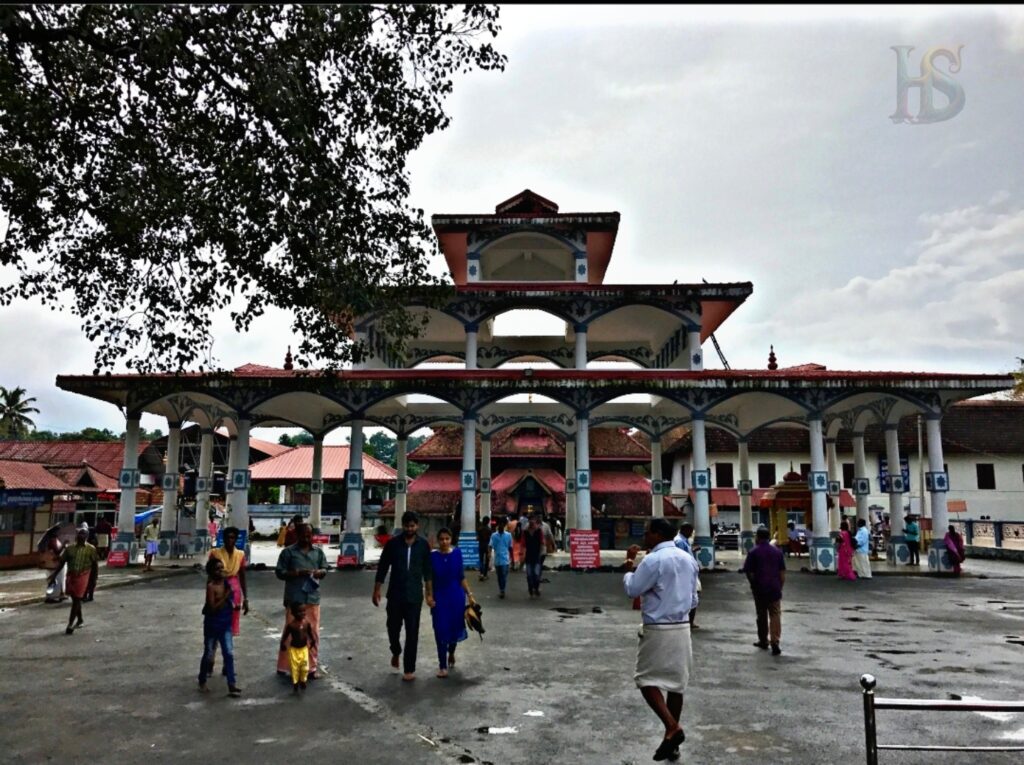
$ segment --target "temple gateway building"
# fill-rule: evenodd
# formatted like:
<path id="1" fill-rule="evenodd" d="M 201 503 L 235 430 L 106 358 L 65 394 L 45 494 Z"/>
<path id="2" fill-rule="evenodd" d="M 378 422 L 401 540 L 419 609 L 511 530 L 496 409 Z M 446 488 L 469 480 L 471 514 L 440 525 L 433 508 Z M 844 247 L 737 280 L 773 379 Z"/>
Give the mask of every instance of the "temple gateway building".
<path id="1" fill-rule="evenodd" d="M 362 561 L 363 427 L 387 427 L 398 439 L 395 513 L 408 507 L 407 438 L 421 428 L 448 426 L 461 430 L 458 511 L 466 565 L 475 563 L 475 523 L 479 507 L 494 509 L 495 479 L 491 447 L 508 429 L 541 428 L 565 446 L 564 507 L 553 505 L 569 529 L 594 529 L 598 466 L 592 451 L 591 432 L 619 427 L 640 433 L 650 443 L 649 513 L 664 515 L 672 490 L 690 492 L 701 566 L 714 566 L 710 503 L 713 484 L 708 459 L 709 433 L 724 432 L 736 449 L 736 486 L 742 542 L 749 547 L 753 532 L 750 442 L 767 429 L 799 427 L 807 432 L 806 478 L 812 498 L 811 566 L 824 572 L 835 568 L 831 535 L 840 513 L 829 513 L 827 498 L 841 493 L 842 476 L 833 455 L 836 439 L 849 439 L 853 457 L 852 491 L 859 516 L 867 518 L 874 474 L 866 463 L 865 429 L 881 428 L 888 465 L 901 465 L 900 423 L 907 417 L 923 417 L 927 454 L 926 488 L 934 527 L 946 527 L 949 484 L 942 447 L 942 419 L 954 402 L 1011 388 L 1011 376 L 943 373 L 835 371 L 816 366 L 752 370 L 705 369 L 704 342 L 753 294 L 751 283 L 605 284 L 619 224 L 618 212 L 561 213 L 555 203 L 527 190 L 497 205 L 493 213 L 433 216 L 432 222 L 456 288 L 441 308 L 426 287 L 406 310 L 424 313 L 429 323 L 402 359 L 383 354 L 382 330 L 374 314 L 358 317 L 356 332 L 378 355 L 350 370 L 330 374 L 249 365 L 230 374 L 59 376 L 59 387 L 121 406 L 127 420 L 125 455 L 119 478 L 121 528 L 130 528 L 139 478 L 137 440 L 143 412 L 166 417 L 169 429 L 167 466 L 177 466 L 177 440 L 184 422 L 204 429 L 197 488 L 201 505 L 208 478 L 213 429 L 223 425 L 237 440 L 230 472 L 232 523 L 244 527 L 248 519 L 248 434 L 251 427 L 302 427 L 315 436 L 310 482 L 312 524 L 321 524 L 323 437 L 337 427 L 351 428 L 342 560 Z M 495 318 L 523 308 L 544 311 L 565 324 L 560 336 L 496 335 Z M 890 471 L 884 487 L 892 528 L 889 558 L 899 564 L 910 559 L 902 532 L 904 496 L 910 488 L 902 471 Z M 662 442 L 682 428 L 688 437 L 685 475 L 664 476 Z M 928 551 L 928 567 L 937 573 L 951 568 L 944 551 L 937 545 Z M 179 478 L 171 471 L 162 477 L 166 501 L 174 502 Z M 597 360 L 633 363 L 632 370 L 587 368 Z M 507 363 L 552 361 L 558 368 L 508 368 Z M 424 361 L 462 362 L 460 369 L 422 368 Z M 135 541 L 130 533 L 117 539 L 117 548 L 128 549 Z"/>

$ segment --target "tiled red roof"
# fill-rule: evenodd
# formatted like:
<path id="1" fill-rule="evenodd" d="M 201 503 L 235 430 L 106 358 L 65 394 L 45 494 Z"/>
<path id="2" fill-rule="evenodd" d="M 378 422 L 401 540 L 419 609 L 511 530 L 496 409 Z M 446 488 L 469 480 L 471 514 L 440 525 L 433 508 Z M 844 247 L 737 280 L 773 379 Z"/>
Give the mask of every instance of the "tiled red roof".
<path id="1" fill-rule="evenodd" d="M 431 470 L 425 472 L 409 483 L 408 490 L 409 495 L 416 492 L 433 492 L 440 491 L 461 493 L 461 474 L 457 471 Z"/>
<path id="2" fill-rule="evenodd" d="M 251 466 L 251 476 L 254 481 L 309 481 L 312 475 L 313 446 L 287 447 L 284 453 L 261 461 Z M 322 480 L 335 482 L 344 480 L 344 472 L 349 468 L 350 448 L 349 445 L 323 446 Z M 364 453 L 363 458 L 364 482 L 369 483 L 386 483 L 396 480 L 397 474 L 395 469 Z"/>
<path id="3" fill-rule="evenodd" d="M 254 450 L 273 457 L 278 456 L 294 448 L 286 445 L 251 437 L 249 438 L 250 453 Z M 229 431 L 225 428 L 221 427 L 216 430 L 217 434 L 223 437 L 229 437 Z"/>
<path id="4" fill-rule="evenodd" d="M 106 442 L 76 441 L 22 441 L 0 440 L 0 459 L 12 459 L 52 465 L 70 466 L 87 464 L 106 476 L 117 476 L 123 464 L 124 446 L 122 441 Z M 139 442 L 139 455 L 149 446 L 149 442 Z"/>
<path id="5" fill-rule="evenodd" d="M 491 460 L 518 457 L 549 457 L 563 459 L 565 454 L 564 440 L 560 435 L 544 428 L 532 427 L 515 427 L 504 430 L 492 439 Z M 600 459 L 646 462 L 650 461 L 650 450 L 628 433 L 625 428 L 606 427 L 589 429 L 590 459 Z M 463 431 L 461 427 L 447 426 L 436 428 L 432 436 L 408 455 L 410 460 L 428 462 L 434 460 L 461 460 L 462 452 Z M 477 434 L 476 455 L 480 456 L 480 438 Z"/>
<path id="6" fill-rule="evenodd" d="M 74 489 L 39 463 L 14 460 L 0 459 L 0 487 L 9 490 L 28 490 L 72 492 Z"/>
<path id="7" fill-rule="evenodd" d="M 973 400 L 957 403 L 948 409 L 941 422 L 943 449 L 945 454 L 1024 454 L 1024 401 L 990 400 Z M 762 429 L 748 437 L 749 453 L 791 452 L 809 454 L 809 432 L 806 428 L 789 427 Z M 734 453 L 739 449 L 736 439 L 725 430 L 708 426 L 705 437 L 708 453 Z M 900 420 L 898 432 L 900 450 L 903 455 L 917 454 L 917 421 L 914 415 Z M 872 424 L 865 428 L 865 448 L 868 453 L 885 454 L 884 431 L 880 425 Z M 665 447 L 665 454 L 680 452 L 688 455 L 691 450 L 691 437 L 689 429 Z M 852 439 L 849 431 L 842 431 L 836 441 L 839 453 L 852 454 Z"/>
<path id="8" fill-rule="evenodd" d="M 649 479 L 632 472 L 620 471 L 593 471 L 591 477 L 591 493 L 613 493 L 640 492 L 645 494 L 648 498 L 648 505 L 651 492 L 651 485 Z"/>
<path id="9" fill-rule="evenodd" d="M 429 470 L 408 484 L 407 509 L 424 514 L 449 514 L 458 511 L 461 506 L 461 474 L 457 471 Z"/>
<path id="10" fill-rule="evenodd" d="M 511 468 L 503 471 L 492 480 L 492 492 L 508 492 L 516 487 L 527 475 L 531 476 L 546 488 L 551 494 L 563 494 L 565 490 L 565 479 L 563 475 L 555 470 L 541 468 L 532 470 Z"/>
<path id="11" fill-rule="evenodd" d="M 627 459 L 631 461 L 649 462 L 651 457 L 650 449 L 640 443 L 623 428 L 590 428 L 589 433 L 589 449 L 591 459 Z"/>
<path id="12" fill-rule="evenodd" d="M 564 439 L 544 428 L 532 428 L 524 427 L 506 429 L 493 439 L 491 453 L 492 457 L 537 456 L 547 456 L 564 457 L 565 452 Z M 459 443 L 460 451 L 462 438 L 460 433 Z"/>

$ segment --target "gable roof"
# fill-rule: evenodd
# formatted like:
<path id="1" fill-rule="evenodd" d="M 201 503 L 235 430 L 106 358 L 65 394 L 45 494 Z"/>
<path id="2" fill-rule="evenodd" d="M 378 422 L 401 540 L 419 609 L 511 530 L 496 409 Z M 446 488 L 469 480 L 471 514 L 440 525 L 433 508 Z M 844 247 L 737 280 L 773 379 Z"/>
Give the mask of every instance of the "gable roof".
<path id="1" fill-rule="evenodd" d="M 286 448 L 285 452 L 275 457 L 271 457 L 251 465 L 251 481 L 310 481 L 312 474 L 314 446 L 300 446 L 292 448 Z M 350 450 L 349 445 L 323 446 L 322 480 L 335 482 L 344 480 L 344 475 L 349 466 Z M 369 455 L 364 453 L 362 461 L 365 483 L 384 483 L 396 480 L 398 471 Z"/>
<path id="2" fill-rule="evenodd" d="M 44 465 L 39 463 L 15 460 L 0 459 L 0 488 L 7 490 L 33 490 L 63 492 L 69 493 L 74 491 L 74 488 L 46 469 Z"/>
<path id="3" fill-rule="evenodd" d="M 565 461 L 565 439 L 560 434 L 542 427 L 521 426 L 505 429 L 492 439 L 491 460 L 519 457 L 545 457 Z M 625 428 L 606 427 L 589 429 L 589 438 L 591 459 L 604 460 L 622 460 L 632 462 L 646 462 L 650 460 L 650 450 L 627 432 Z M 424 462 L 462 460 L 463 428 L 453 426 L 437 427 L 430 437 L 408 455 L 409 460 Z M 480 437 L 478 432 L 476 439 L 476 456 L 480 455 Z"/>
<path id="4" fill-rule="evenodd" d="M 80 441 L 22 441 L 0 440 L 0 459 L 15 460 L 62 466 L 87 465 L 106 476 L 118 476 L 123 463 L 124 457 L 124 445 L 122 441 L 102 442 Z M 145 451 L 151 442 L 145 441 L 139 443 L 139 455 Z"/>

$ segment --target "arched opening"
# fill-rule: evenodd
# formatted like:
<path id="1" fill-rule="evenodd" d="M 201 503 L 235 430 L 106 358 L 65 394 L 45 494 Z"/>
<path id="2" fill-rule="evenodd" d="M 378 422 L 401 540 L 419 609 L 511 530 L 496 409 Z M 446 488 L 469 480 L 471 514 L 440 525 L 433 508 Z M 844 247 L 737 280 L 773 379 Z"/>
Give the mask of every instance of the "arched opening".
<path id="1" fill-rule="evenodd" d="M 480 282 L 552 282 L 575 281 L 575 261 L 573 248 L 554 237 L 534 232 L 523 232 L 509 235 L 494 242 L 482 249 L 480 255 Z"/>

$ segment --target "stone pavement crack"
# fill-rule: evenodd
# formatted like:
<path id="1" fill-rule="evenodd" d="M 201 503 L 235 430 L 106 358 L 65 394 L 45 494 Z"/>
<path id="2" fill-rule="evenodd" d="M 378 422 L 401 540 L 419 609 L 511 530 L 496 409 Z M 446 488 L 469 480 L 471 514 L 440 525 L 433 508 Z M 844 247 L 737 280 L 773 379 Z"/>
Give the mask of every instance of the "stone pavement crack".
<path id="1" fill-rule="evenodd" d="M 392 711 L 384 704 L 370 696 L 360 689 L 342 680 L 331 678 L 326 682 L 335 691 L 340 693 L 368 713 L 383 721 L 396 732 L 404 736 L 414 737 L 432 748 L 446 763 L 461 763 L 480 762 L 470 750 L 453 742 L 449 737 L 441 737 L 428 726 L 426 730 L 428 735 L 414 730 L 419 725 Z"/>

